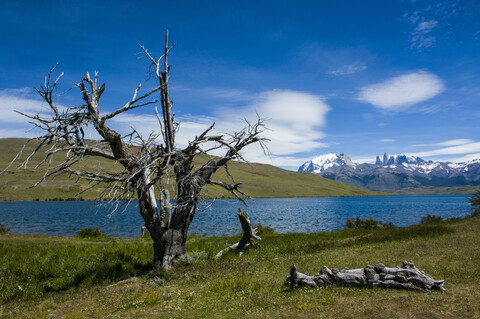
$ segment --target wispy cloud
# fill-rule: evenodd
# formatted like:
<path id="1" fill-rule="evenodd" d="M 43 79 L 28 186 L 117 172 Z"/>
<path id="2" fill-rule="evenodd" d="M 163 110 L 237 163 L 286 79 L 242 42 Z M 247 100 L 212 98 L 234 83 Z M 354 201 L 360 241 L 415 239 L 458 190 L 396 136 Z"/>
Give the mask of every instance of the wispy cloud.
<path id="1" fill-rule="evenodd" d="M 337 76 L 348 75 L 360 72 L 365 70 L 368 68 L 364 65 L 359 63 L 355 63 L 351 64 L 348 64 L 344 65 L 337 69 L 329 71 L 328 74 L 334 75 Z"/>
<path id="2" fill-rule="evenodd" d="M 460 157 L 450 158 L 449 161 L 456 163 L 458 163 L 470 161 L 478 159 L 480 159 L 480 153 L 471 153 L 473 154 L 468 154 Z"/>
<path id="3" fill-rule="evenodd" d="M 411 32 L 411 43 L 412 47 L 419 49 L 432 47 L 435 41 L 435 37 L 432 33 L 433 29 L 437 26 L 438 22 L 434 20 L 430 20 L 428 21 L 423 21 L 418 23 L 415 28 L 413 32 Z"/>
<path id="4" fill-rule="evenodd" d="M 36 98 L 35 94 L 31 88 L 21 88 L 19 89 L 6 89 L 0 90 L 0 138 L 15 137 L 34 137 L 38 131 L 32 131 L 32 125 L 28 123 L 28 119 L 24 116 L 14 111 L 18 111 L 29 115 L 44 114 L 48 111 L 46 104 L 41 100 Z"/>
<path id="5" fill-rule="evenodd" d="M 453 140 L 449 140 L 437 143 L 429 144 L 418 144 L 413 146 L 419 146 L 423 147 L 428 146 L 454 146 L 468 144 L 474 143 L 474 141 L 470 139 L 451 139 Z"/>
<path id="6" fill-rule="evenodd" d="M 395 139 L 385 138 L 383 139 L 381 139 L 380 142 L 389 143 L 397 141 Z"/>
<path id="7" fill-rule="evenodd" d="M 443 81 L 436 75 L 426 71 L 420 70 L 391 78 L 383 82 L 361 88 L 358 96 L 358 100 L 371 104 L 380 109 L 396 111 L 401 111 L 412 105 L 428 100 L 441 93 L 444 89 Z"/>
<path id="8" fill-rule="evenodd" d="M 435 149 L 433 150 L 414 153 L 412 155 L 420 157 L 426 157 L 444 155 L 450 155 L 467 154 L 476 153 L 480 152 L 480 142 L 473 142 L 471 143 L 459 145 Z"/>
<path id="9" fill-rule="evenodd" d="M 410 22 L 413 29 L 410 33 L 411 47 L 420 51 L 427 48 L 432 47 L 438 42 L 444 39 L 454 36 L 453 33 L 459 30 L 464 34 L 471 34 L 472 39 L 475 41 L 478 29 L 470 27 L 477 24 L 477 17 L 480 10 L 480 6 L 476 0 L 445 0 L 441 1 L 435 0 L 426 0 L 424 1 L 412 1 L 413 5 L 413 9 L 405 13 L 404 17 Z"/>
<path id="10" fill-rule="evenodd" d="M 46 110 L 46 104 L 42 101 L 35 98 L 32 89 L 26 88 L 20 89 L 6 89 L 0 90 L 0 122 L 9 123 L 26 123 L 26 118 L 14 111 L 18 111 L 29 114 L 35 114 Z"/>

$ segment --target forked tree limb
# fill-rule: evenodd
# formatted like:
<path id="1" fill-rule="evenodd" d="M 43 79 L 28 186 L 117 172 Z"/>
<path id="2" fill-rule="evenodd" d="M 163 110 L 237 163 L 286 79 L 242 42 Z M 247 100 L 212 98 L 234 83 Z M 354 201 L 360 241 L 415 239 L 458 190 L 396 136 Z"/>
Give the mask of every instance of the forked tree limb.
<path id="1" fill-rule="evenodd" d="M 304 274 L 297 271 L 295 264 L 291 265 L 290 276 L 285 279 L 284 284 L 295 288 L 300 286 L 313 287 L 344 286 L 377 287 L 416 290 L 424 292 L 429 292 L 434 289 L 445 291 L 443 280 L 436 280 L 432 277 L 414 266 L 414 264 L 404 261 L 402 267 L 389 268 L 380 262 L 374 266 L 367 265 L 365 268 L 351 269 L 346 268 L 341 271 L 335 268 L 331 269 L 325 266 L 319 273 L 314 275 Z"/>
<path id="2" fill-rule="evenodd" d="M 175 119 L 169 92 L 170 67 L 167 56 L 172 47 L 168 45 L 168 30 L 166 31 L 164 53 L 156 60 L 144 46 L 143 51 L 149 62 L 149 73 L 158 82 L 154 89 L 141 93 L 141 84 L 135 89 L 131 98 L 110 113 L 101 108 L 101 98 L 106 89 L 106 84 L 101 82 L 96 71 L 92 76 L 88 73 L 73 87 L 80 90 L 83 102 L 68 106 L 59 103 L 60 96 L 68 91 L 59 94 L 59 83 L 63 73 L 54 78 L 57 65 L 52 69 L 41 86 L 35 89 L 48 105 L 49 111 L 31 115 L 22 113 L 42 134 L 36 138 L 35 148 L 17 168 L 25 168 L 36 153 L 44 153 L 35 168 L 46 167 L 45 173 L 36 185 L 48 178 L 53 178 L 62 174 L 67 174 L 91 183 L 84 191 L 99 185 L 105 190 L 100 193 L 100 198 L 115 202 L 114 211 L 126 201 L 137 197 L 140 213 L 153 240 L 155 270 L 173 267 L 173 260 L 184 254 L 187 235 L 205 186 L 209 184 L 224 188 L 241 200 L 251 198 L 240 189 L 240 185 L 232 179 L 231 183 L 211 180 L 220 168 L 225 168 L 229 178 L 227 163 L 232 160 L 244 160 L 241 153 L 249 144 L 259 144 L 266 153 L 266 139 L 262 134 L 265 130 L 264 120 L 259 117 L 256 122 L 247 122 L 242 130 L 228 133 L 214 132 L 214 123 L 202 133 L 189 142 L 187 147 L 181 148 L 175 144 L 175 135 L 180 124 Z M 160 99 L 161 110 L 155 110 L 160 130 L 143 137 L 140 131 L 132 127 L 132 132 L 125 135 L 111 126 L 109 120 L 135 109 L 156 103 Z M 86 157 L 98 157 L 120 164 L 121 170 L 105 171 L 100 167 L 84 167 L 77 164 Z M 258 238 L 250 224 L 244 230 L 244 238 L 233 249 L 240 252 Z M 200 168 L 194 160 L 197 155 L 206 154 L 212 151 L 221 152 L 223 157 L 212 156 Z M 95 129 L 102 141 L 87 140 L 84 133 L 87 127 Z M 170 179 L 174 180 L 176 200 L 171 206 L 168 189 Z M 160 214 L 154 190 L 161 190 L 161 201 Z M 25 146 L 8 167 L 21 160 L 21 152 L 25 150 Z M 59 164 L 52 158 L 62 156 Z"/>
<path id="3" fill-rule="evenodd" d="M 242 255 L 245 250 L 249 247 L 255 245 L 254 239 L 261 240 L 261 239 L 256 233 L 256 229 L 252 226 L 248 216 L 246 212 L 239 208 L 237 214 L 240 220 L 243 232 L 243 235 L 240 241 L 224 249 L 218 253 L 215 257 L 218 258 L 222 256 L 225 253 L 229 251 L 234 251 L 240 255 Z"/>

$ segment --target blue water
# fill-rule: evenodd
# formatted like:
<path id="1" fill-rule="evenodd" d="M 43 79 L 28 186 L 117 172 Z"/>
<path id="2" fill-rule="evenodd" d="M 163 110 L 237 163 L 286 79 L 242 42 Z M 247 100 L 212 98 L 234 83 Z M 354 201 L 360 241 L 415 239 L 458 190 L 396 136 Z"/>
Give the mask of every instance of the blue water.
<path id="1" fill-rule="evenodd" d="M 241 228 L 236 213 L 239 207 L 245 210 L 254 224 L 260 222 L 271 227 L 280 233 L 293 232 L 312 232 L 327 231 L 344 228 L 347 219 L 357 216 L 363 219 L 372 218 L 384 222 L 392 222 L 396 225 L 402 227 L 418 223 L 423 215 L 432 214 L 447 218 L 465 216 L 471 212 L 471 207 L 467 200 L 467 195 L 423 195 L 417 196 L 355 197 L 333 198 L 298 198 L 258 199 L 248 202 L 248 208 L 237 200 L 217 200 L 212 203 L 209 199 L 199 206 L 207 209 L 197 212 L 189 232 L 207 236 L 231 235 L 240 232 Z M 23 234 L 39 234 L 59 236 L 72 236 L 81 229 L 98 226 L 106 235 L 118 237 L 135 237 L 140 235 L 140 229 L 143 224 L 136 202 L 132 202 L 124 209 L 112 216 L 108 216 L 112 209 L 108 204 L 95 202 L 0 202 L 0 223 L 10 228 L 12 233 Z"/>

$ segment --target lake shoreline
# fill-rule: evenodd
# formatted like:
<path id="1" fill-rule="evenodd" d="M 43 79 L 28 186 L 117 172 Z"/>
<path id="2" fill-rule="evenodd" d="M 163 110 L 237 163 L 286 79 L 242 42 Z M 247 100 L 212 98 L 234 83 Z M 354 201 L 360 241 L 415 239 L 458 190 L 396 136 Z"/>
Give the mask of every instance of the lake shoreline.
<path id="1" fill-rule="evenodd" d="M 205 200 L 199 203 L 199 208 L 188 232 L 203 236 L 226 236 L 237 233 L 241 230 L 236 213 L 240 207 L 246 211 L 253 224 L 259 223 L 272 228 L 279 233 L 309 233 L 329 231 L 344 228 L 348 219 L 359 217 L 363 219 L 372 218 L 383 223 L 392 223 L 399 227 L 404 227 L 418 223 L 423 216 L 436 215 L 445 218 L 462 217 L 471 213 L 471 206 L 466 195 L 402 195 L 398 196 L 285 198 L 259 198 L 248 202 L 248 208 L 236 199 Z M 116 212 L 112 213 L 114 207 L 112 203 L 87 201 L 18 201 L 16 202 L 0 202 L 0 221 L 14 233 L 51 235 L 58 236 L 70 236 L 82 229 L 98 227 L 107 235 L 111 237 L 131 238 L 139 236 L 144 222 L 139 213 L 137 201 L 127 203 Z"/>

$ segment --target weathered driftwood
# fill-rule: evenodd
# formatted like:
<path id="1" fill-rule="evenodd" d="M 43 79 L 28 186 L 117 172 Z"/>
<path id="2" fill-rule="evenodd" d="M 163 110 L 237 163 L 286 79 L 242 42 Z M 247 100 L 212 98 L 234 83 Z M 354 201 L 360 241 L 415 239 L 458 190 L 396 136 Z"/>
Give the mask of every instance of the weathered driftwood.
<path id="1" fill-rule="evenodd" d="M 302 286 L 313 287 L 344 286 L 378 287 L 417 290 L 424 292 L 429 292 L 433 289 L 438 289 L 445 292 L 443 280 L 434 280 L 433 277 L 416 268 L 413 263 L 404 261 L 402 267 L 389 268 L 380 262 L 374 266 L 367 265 L 365 268 L 351 269 L 346 268 L 341 270 L 335 268 L 331 269 L 325 266 L 319 273 L 314 275 L 304 274 L 297 271 L 295 264 L 291 265 L 290 276 L 286 278 L 285 284 L 294 287 Z"/>
<path id="2" fill-rule="evenodd" d="M 255 245 L 254 239 L 261 240 L 261 238 L 255 233 L 256 229 L 252 226 L 248 216 L 246 212 L 239 208 L 237 214 L 240 220 L 243 232 L 243 235 L 240 241 L 224 249 L 217 254 L 216 257 L 217 258 L 221 256 L 225 253 L 229 251 L 234 251 L 240 255 L 244 252 L 247 247 Z"/>

